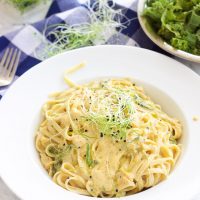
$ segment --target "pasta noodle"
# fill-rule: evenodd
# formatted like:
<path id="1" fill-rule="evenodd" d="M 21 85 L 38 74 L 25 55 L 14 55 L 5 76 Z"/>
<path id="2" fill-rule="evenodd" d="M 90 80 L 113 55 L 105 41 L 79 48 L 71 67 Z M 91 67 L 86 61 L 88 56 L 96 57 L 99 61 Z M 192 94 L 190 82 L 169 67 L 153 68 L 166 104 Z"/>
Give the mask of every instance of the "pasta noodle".
<path id="1" fill-rule="evenodd" d="M 169 174 L 176 162 L 181 152 L 178 140 L 181 136 L 182 132 L 182 128 L 180 122 L 176 119 L 170 117 L 162 111 L 161 107 L 153 102 L 144 92 L 142 88 L 136 85 L 131 81 L 127 79 L 110 79 L 97 81 L 71 88 L 65 91 L 55 93 L 49 101 L 42 107 L 43 119 L 39 126 L 36 136 L 36 147 L 40 156 L 41 162 L 55 183 L 70 191 L 73 191 L 83 195 L 88 195 L 96 197 L 118 197 L 136 193 L 153 186 L 165 179 Z"/>

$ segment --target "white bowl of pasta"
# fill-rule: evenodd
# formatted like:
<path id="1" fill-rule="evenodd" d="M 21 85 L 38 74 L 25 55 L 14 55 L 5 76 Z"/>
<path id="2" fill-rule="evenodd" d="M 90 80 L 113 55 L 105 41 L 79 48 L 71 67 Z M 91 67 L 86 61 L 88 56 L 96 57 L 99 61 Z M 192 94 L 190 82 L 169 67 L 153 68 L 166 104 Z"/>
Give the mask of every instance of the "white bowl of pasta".
<path id="1" fill-rule="evenodd" d="M 2 163 L 0 167 L 1 176 L 11 189 L 20 197 L 25 200 L 40 199 L 64 199 L 68 198 L 72 200 L 106 198 L 117 198 L 141 200 L 179 199 L 188 200 L 199 190 L 200 168 L 200 159 L 194 155 L 200 150 L 198 143 L 200 139 L 198 132 L 200 131 L 199 122 L 193 120 L 193 115 L 200 115 L 198 104 L 200 97 L 198 90 L 200 83 L 199 77 L 183 65 L 165 56 L 146 50 L 138 48 L 118 46 L 100 46 L 84 48 L 62 54 L 47 60 L 30 70 L 13 84 L 0 103 L 0 117 L 2 121 L 0 148 Z M 76 65 L 86 60 L 86 65 L 82 68 L 83 64 Z M 81 68 L 75 71 L 72 67 Z M 49 100 L 48 95 L 54 93 Z M 195 95 L 196 98 L 189 98 Z"/>

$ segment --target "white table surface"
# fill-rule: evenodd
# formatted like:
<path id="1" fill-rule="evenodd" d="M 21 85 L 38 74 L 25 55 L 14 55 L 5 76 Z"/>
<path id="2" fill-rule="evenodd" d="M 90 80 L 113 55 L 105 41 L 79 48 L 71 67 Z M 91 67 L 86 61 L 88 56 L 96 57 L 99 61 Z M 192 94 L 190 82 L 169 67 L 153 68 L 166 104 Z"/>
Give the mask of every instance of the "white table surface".
<path id="1" fill-rule="evenodd" d="M 9 5 L 4 2 L 2 2 L 6 0 L 0 0 L 0 35 L 2 35 L 8 32 L 19 28 L 25 24 L 40 20 L 41 19 L 45 16 L 49 6 L 51 2 L 51 0 L 47 0 L 47 4 L 42 4 L 36 8 L 31 10 L 27 12 L 22 15 L 13 7 Z M 20 200 L 6 185 L 0 177 L 0 200 Z M 200 75 L 200 64 L 197 64 L 185 61 L 177 58 L 177 60 L 181 61 L 182 62 L 194 71 Z M 131 4 L 135 1 L 136 2 L 137 0 L 114 0 L 121 4 Z M 200 200 L 200 190 L 198 194 L 192 199 L 190 200 Z M 83 2 L 86 0 L 80 0 L 79 1 Z"/>

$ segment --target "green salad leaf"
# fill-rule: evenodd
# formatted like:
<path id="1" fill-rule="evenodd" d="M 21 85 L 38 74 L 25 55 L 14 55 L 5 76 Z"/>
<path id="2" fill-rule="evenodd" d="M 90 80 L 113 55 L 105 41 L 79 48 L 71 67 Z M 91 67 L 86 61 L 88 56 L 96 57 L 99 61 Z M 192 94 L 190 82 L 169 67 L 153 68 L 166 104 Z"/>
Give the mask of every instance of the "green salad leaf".
<path id="1" fill-rule="evenodd" d="M 158 35 L 161 36 L 164 40 L 175 48 L 197 55 L 200 55 L 200 0 L 189 0 L 191 1 L 185 0 L 147 0 L 145 9 L 144 10 L 143 15 L 148 21 L 151 26 Z"/>

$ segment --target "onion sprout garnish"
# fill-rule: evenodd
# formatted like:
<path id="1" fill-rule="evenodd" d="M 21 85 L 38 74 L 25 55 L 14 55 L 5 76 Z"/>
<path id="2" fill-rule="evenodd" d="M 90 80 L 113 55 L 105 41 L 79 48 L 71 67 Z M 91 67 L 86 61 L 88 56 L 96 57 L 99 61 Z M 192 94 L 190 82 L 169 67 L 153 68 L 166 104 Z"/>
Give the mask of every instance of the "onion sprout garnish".
<path id="1" fill-rule="evenodd" d="M 107 95 L 105 97 L 105 93 L 98 93 L 98 90 L 92 89 L 94 90 L 87 90 L 87 92 L 83 98 L 87 98 L 89 103 L 89 107 L 87 108 L 82 104 L 82 110 L 84 114 L 83 120 L 93 124 L 98 130 L 101 138 L 105 135 L 109 135 L 113 137 L 118 140 L 126 140 L 126 135 L 127 129 L 131 128 L 131 123 L 134 119 L 135 108 L 136 108 L 134 101 L 134 89 L 131 91 L 122 91 L 118 88 L 112 87 L 108 85 L 106 81 L 100 83 L 102 89 L 106 91 L 106 90 L 111 92 Z"/>
<path id="2" fill-rule="evenodd" d="M 37 50 L 36 57 L 42 60 L 55 55 L 62 52 L 78 48 L 87 46 L 105 44 L 110 37 L 114 35 L 117 37 L 119 34 L 126 26 L 130 21 L 130 20 L 125 17 L 122 12 L 122 9 L 115 9 L 115 4 L 108 0 L 96 0 L 94 4 L 86 3 L 84 8 L 87 9 L 88 17 L 89 20 L 83 23 L 73 24 L 74 25 L 66 24 L 56 24 L 52 26 L 46 25 L 43 34 L 43 47 Z M 122 17 L 127 22 L 121 22 Z M 53 37 L 53 41 L 51 43 L 50 41 Z M 48 38 L 49 40 L 45 39 Z"/>

